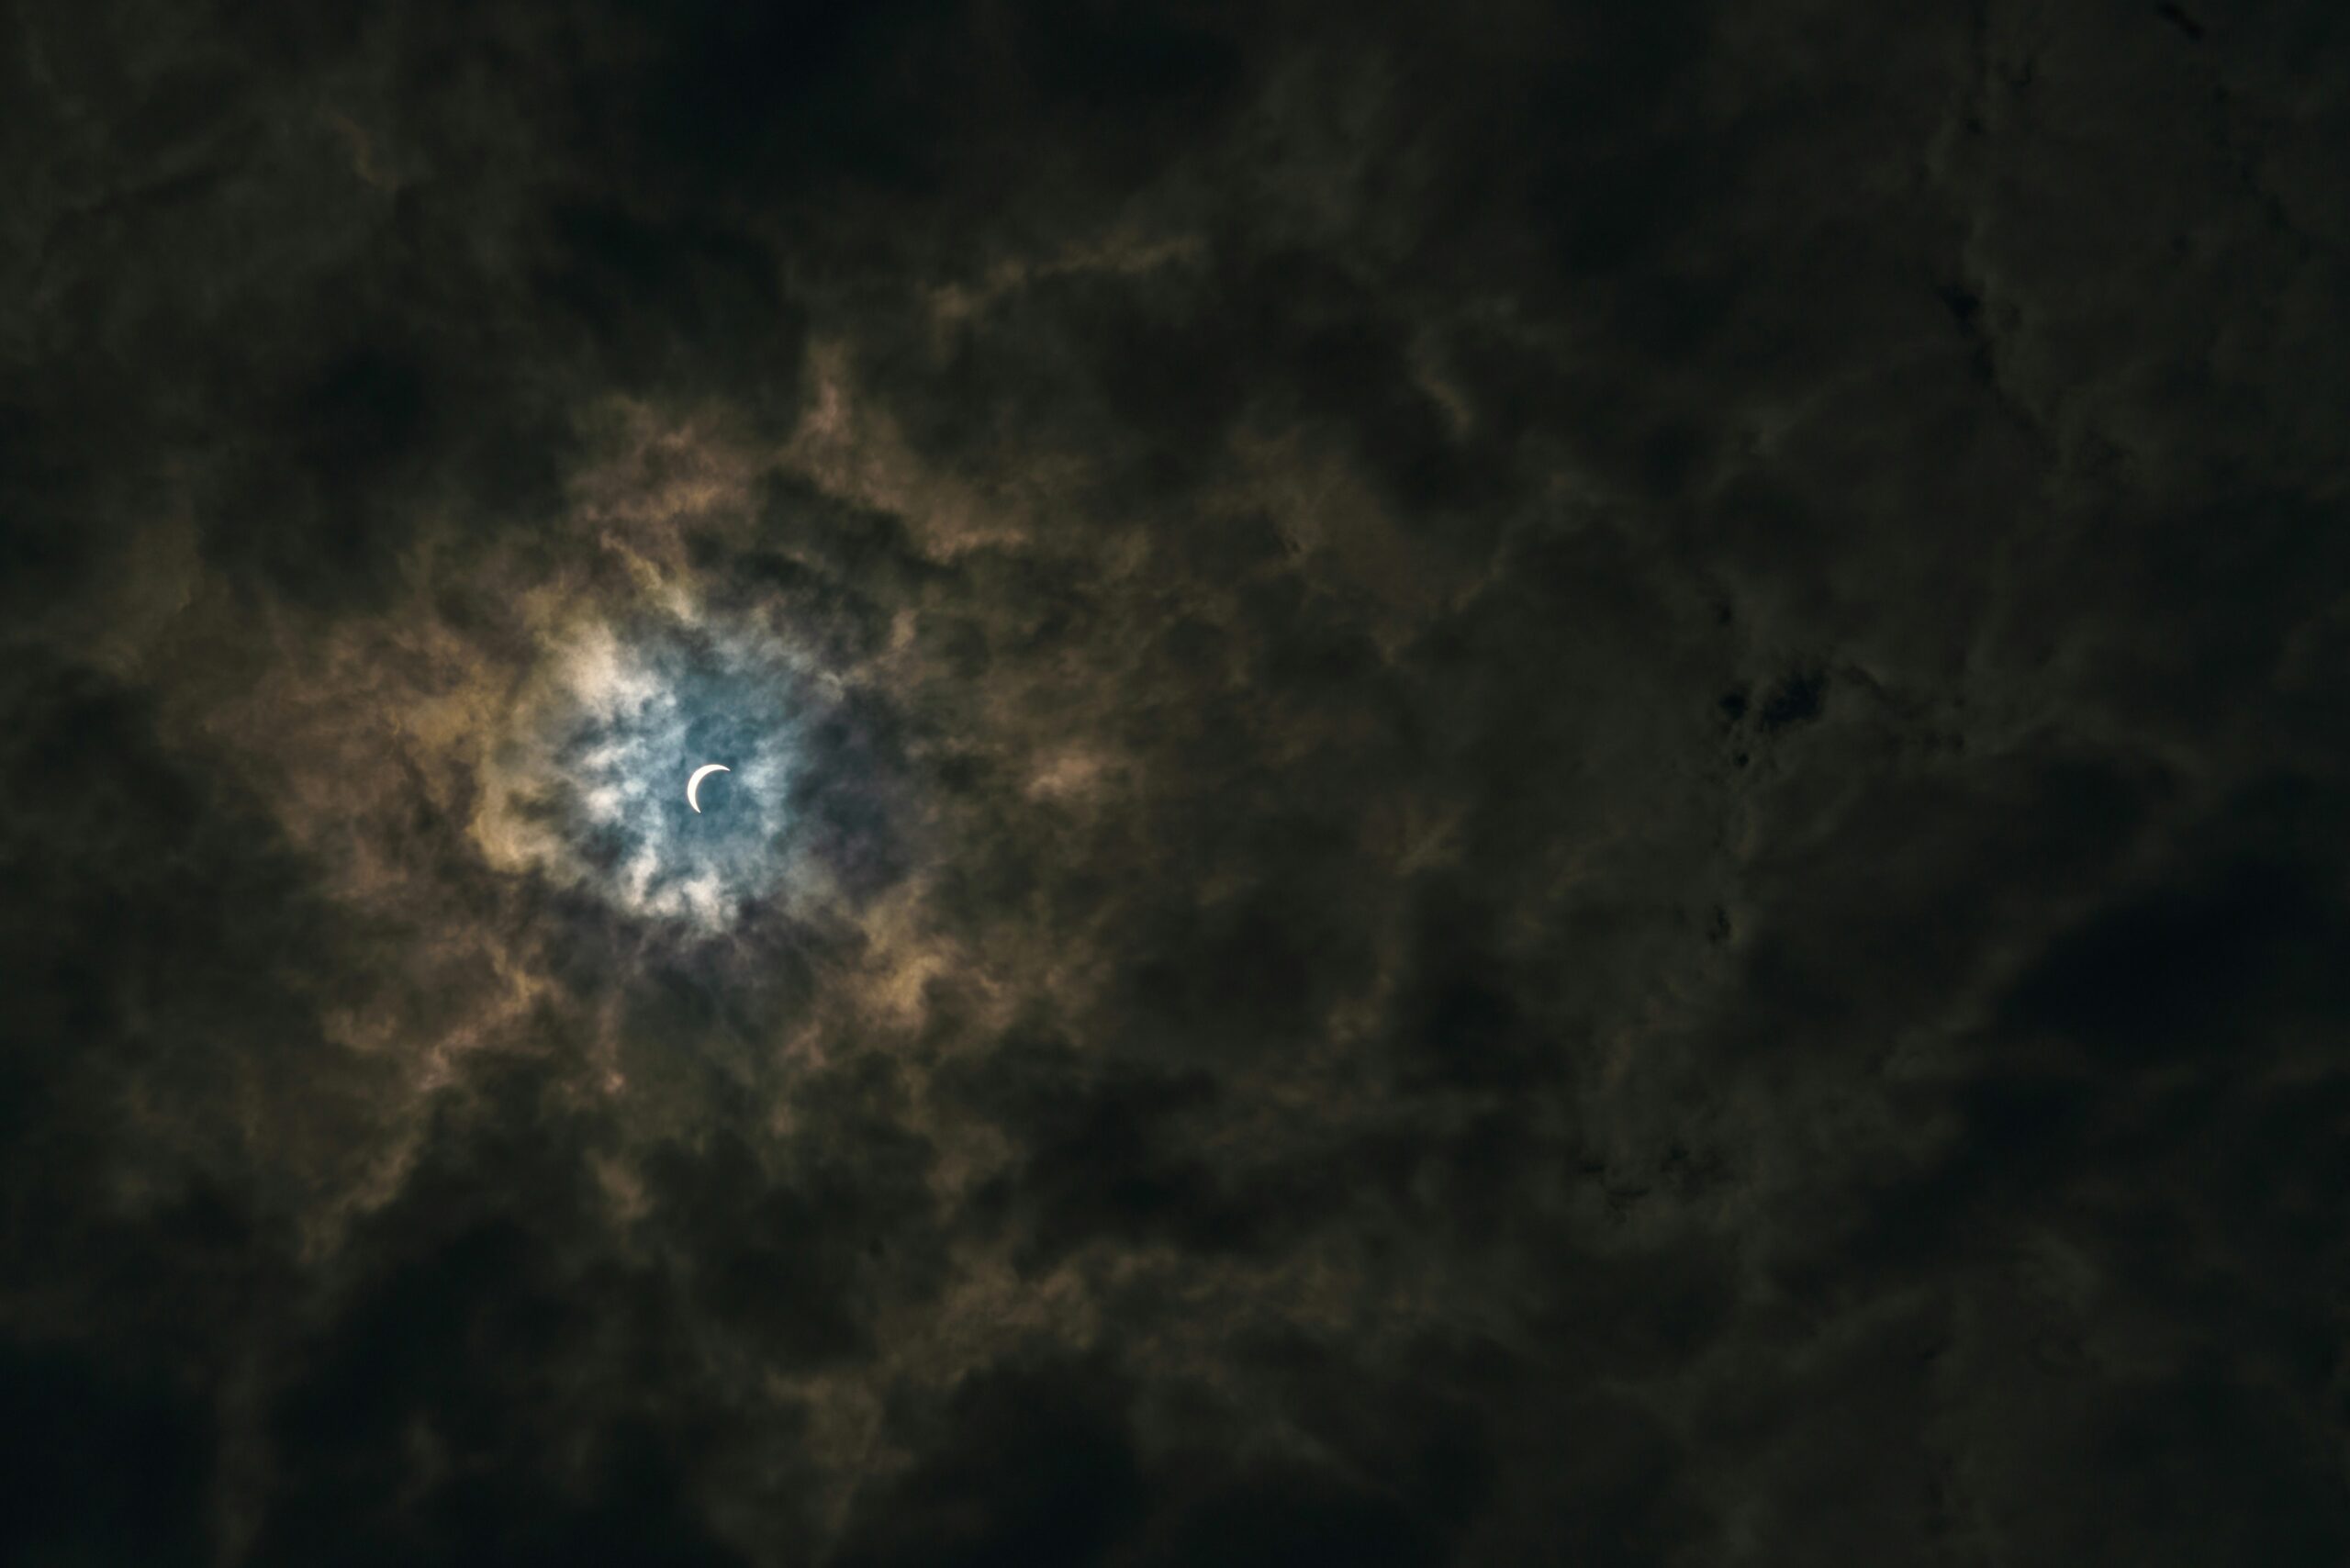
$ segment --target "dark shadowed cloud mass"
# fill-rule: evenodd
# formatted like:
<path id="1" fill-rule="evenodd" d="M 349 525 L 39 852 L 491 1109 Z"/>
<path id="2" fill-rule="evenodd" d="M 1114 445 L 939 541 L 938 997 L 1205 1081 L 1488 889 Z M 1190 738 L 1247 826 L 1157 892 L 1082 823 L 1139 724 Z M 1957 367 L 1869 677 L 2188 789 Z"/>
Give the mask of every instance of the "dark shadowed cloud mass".
<path id="1" fill-rule="evenodd" d="M 0 1559 L 11 1563 L 968 1567 L 2329 1564 L 2350 1548 L 2350 17 L 2322 5 L 1122 5 L 1077 0 L 341 5 L 17 4 L 0 35 Z"/>

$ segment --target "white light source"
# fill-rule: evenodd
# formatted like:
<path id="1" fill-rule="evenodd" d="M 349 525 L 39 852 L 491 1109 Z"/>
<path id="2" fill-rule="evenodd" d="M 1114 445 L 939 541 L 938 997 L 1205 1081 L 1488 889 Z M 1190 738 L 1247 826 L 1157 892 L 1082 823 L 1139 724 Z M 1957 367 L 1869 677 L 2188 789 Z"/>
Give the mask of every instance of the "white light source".
<path id="1" fill-rule="evenodd" d="M 732 771 L 728 767 L 716 764 L 708 764 L 696 768 L 689 777 L 687 788 L 687 797 L 689 805 L 698 814 L 700 811 L 697 797 L 699 783 L 709 775 L 712 773 Z"/>

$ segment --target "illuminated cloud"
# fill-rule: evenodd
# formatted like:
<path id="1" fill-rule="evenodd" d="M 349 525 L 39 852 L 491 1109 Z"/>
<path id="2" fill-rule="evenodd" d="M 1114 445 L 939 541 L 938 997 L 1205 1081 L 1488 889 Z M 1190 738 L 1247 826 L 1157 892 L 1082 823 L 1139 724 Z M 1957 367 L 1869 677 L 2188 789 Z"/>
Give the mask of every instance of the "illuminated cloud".
<path id="1" fill-rule="evenodd" d="M 1386 1565 L 2350 1562 L 2338 1404 L 2350 859 L 2340 440 L 2350 424 L 2338 53 L 2290 7 L 1912 14 L 1820 6 L 541 5 L 26 9 L 1 55 L 0 269 L 0 1562 L 246 1564 Z"/>

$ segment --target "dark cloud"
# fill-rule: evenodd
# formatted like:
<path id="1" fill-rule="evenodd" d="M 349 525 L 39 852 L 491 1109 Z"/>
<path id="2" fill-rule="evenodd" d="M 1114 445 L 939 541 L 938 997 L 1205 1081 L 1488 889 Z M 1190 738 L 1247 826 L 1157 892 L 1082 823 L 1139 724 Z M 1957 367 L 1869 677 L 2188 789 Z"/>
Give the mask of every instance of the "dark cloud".
<path id="1" fill-rule="evenodd" d="M 0 1368 L 11 1418 L 5 1451 L 8 1479 L 0 1495 L 8 1522 L 1 1540 L 20 1561 L 195 1563 L 208 1560 L 204 1527 L 206 1493 L 214 1477 L 208 1416 L 201 1400 L 162 1382 L 147 1383 L 111 1374 L 92 1359 L 24 1346 L 11 1349 Z"/>
<path id="2" fill-rule="evenodd" d="M 960 1568 L 1043 1561 L 1075 1563 L 1102 1562 L 1139 1524 L 1147 1495 L 1122 1396 L 1130 1394 L 1114 1365 L 1056 1359 L 1010 1361 L 964 1383 L 914 1439 L 925 1458 L 852 1521 L 839 1561 L 864 1565 L 952 1563 Z"/>
<path id="3" fill-rule="evenodd" d="M 2342 1316 L 2350 758 L 2344 754 L 2346 39 L 2319 7 L 1984 8 L 1892 22 L 1853 7 L 813 4 L 464 7 L 28 8 L 0 51 L 0 1558 L 34 1562 L 1192 1563 L 2323 1562 L 2350 1554 Z"/>

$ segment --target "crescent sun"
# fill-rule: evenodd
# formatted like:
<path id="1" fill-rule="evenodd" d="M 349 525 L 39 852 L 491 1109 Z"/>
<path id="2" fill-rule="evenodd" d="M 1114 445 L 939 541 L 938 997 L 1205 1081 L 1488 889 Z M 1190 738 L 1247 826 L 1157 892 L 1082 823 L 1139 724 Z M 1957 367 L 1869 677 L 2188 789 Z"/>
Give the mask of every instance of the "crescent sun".
<path id="1" fill-rule="evenodd" d="M 700 811 L 697 797 L 699 783 L 710 774 L 731 771 L 725 765 L 709 764 L 696 768 L 688 778 L 686 793 L 688 804 L 698 814 Z"/>

